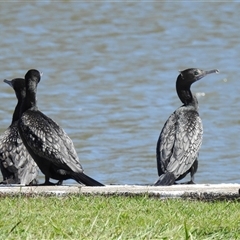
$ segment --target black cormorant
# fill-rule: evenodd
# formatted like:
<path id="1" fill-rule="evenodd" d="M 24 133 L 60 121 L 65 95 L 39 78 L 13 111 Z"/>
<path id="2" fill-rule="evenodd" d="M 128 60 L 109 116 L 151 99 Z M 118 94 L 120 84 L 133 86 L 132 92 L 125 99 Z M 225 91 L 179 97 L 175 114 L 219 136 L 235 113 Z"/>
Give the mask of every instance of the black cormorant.
<path id="1" fill-rule="evenodd" d="M 26 94 L 25 87 L 25 79 L 19 78 L 10 81 L 5 79 L 4 82 L 9 84 L 14 90 L 18 101 L 14 111 L 11 124 L 1 137 L 0 140 L 0 164 L 1 170 L 3 177 L 3 184 L 19 184 L 28 185 L 37 184 L 38 169 L 37 165 L 31 157 L 23 144 L 20 136 L 18 131 L 17 122 L 19 120 L 20 110 L 21 105 Z"/>
<path id="2" fill-rule="evenodd" d="M 63 180 L 69 179 L 73 179 L 88 186 L 104 186 L 104 185 L 84 174 L 77 154 L 72 141 L 65 132 L 58 124 L 38 110 L 36 102 L 36 98 L 37 86 L 40 80 L 41 76 L 38 70 L 32 69 L 25 74 L 26 88 L 26 97 L 21 109 L 22 115 L 18 123 L 18 128 L 23 142 L 31 155 L 45 176 L 45 183 L 42 185 L 50 185 L 54 184 L 49 181 L 50 178 L 59 180 L 58 185 L 62 184 Z"/>
<path id="3" fill-rule="evenodd" d="M 191 175 L 191 181 L 187 183 L 194 183 L 194 174 L 196 173 L 198 165 L 198 154 L 202 141 L 203 128 L 201 119 L 198 112 L 198 104 L 197 99 L 190 91 L 191 84 L 199 80 L 208 74 L 213 73 L 218 73 L 218 70 L 205 71 L 195 68 L 191 68 L 180 72 L 176 82 L 176 88 L 179 99 L 182 101 L 183 105 L 170 115 L 163 128 L 159 137 L 156 148 L 157 164 L 159 178 L 154 185 L 171 185 L 175 183 L 175 181 L 183 179 L 189 172 Z"/>

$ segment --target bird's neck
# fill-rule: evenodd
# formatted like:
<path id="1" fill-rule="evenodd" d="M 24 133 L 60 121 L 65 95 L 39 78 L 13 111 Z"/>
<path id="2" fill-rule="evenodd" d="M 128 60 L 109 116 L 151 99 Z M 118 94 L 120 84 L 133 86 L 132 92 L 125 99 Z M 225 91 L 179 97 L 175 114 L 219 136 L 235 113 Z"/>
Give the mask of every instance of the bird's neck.
<path id="1" fill-rule="evenodd" d="M 182 102 L 184 105 L 188 105 L 191 104 L 192 101 L 194 101 L 193 96 L 190 89 L 191 85 L 190 83 L 184 83 L 184 81 L 181 77 L 181 75 L 179 75 L 176 83 L 176 90 L 179 98 Z"/>
<path id="2" fill-rule="evenodd" d="M 37 111 L 37 105 L 36 92 L 34 91 L 27 91 L 26 93 L 26 97 L 23 102 L 21 109 L 20 113 L 21 111 L 21 114 L 19 115 L 21 115 L 26 111 L 29 109 L 36 109 Z"/>
<path id="3" fill-rule="evenodd" d="M 193 102 L 193 97 L 191 91 L 189 90 L 177 90 L 177 91 L 179 98 L 184 105 L 188 105 L 191 104 L 192 100 Z"/>
<path id="4" fill-rule="evenodd" d="M 16 96 L 17 100 L 17 104 L 14 111 L 12 118 L 12 123 L 15 123 L 13 122 L 18 121 L 21 116 L 21 108 L 24 100 L 26 96 L 26 93 L 24 89 L 24 91 L 22 90 L 20 91 L 15 91 Z"/>
<path id="5" fill-rule="evenodd" d="M 21 103 L 22 102 L 18 100 L 18 102 L 15 108 L 12 119 L 12 123 L 13 123 L 18 120 L 20 116 Z"/>

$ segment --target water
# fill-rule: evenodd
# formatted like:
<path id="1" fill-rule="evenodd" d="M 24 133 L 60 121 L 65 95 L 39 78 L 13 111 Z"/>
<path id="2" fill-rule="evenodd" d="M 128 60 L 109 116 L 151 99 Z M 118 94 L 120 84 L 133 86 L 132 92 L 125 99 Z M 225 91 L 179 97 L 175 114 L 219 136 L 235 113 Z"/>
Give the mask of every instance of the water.
<path id="1" fill-rule="evenodd" d="M 240 120 L 239 113 L 240 107 L 239 60 L 240 48 L 239 15 L 240 5 L 236 3 L 151 2 L 147 3 L 131 2 L 84 2 L 69 1 L 53 4 L 49 1 L 29 3 L 0 3 L 0 25 L 1 37 L 0 42 L 1 78 L 23 77 L 28 69 L 35 68 L 44 73 L 38 89 L 38 103 L 40 110 L 58 122 L 72 138 L 82 164 L 87 174 L 106 184 L 152 184 L 157 178 L 155 150 L 157 140 L 164 123 L 172 112 L 181 105 L 175 91 L 175 81 L 179 71 L 192 66 L 208 70 L 218 68 L 221 74 L 211 74 L 193 85 L 192 89 L 199 97 L 200 113 L 204 126 L 204 140 L 200 151 L 199 166 L 195 181 L 199 183 L 240 182 L 240 155 L 239 140 Z M 0 127 L 1 133 L 9 126 L 16 101 L 12 90 L 6 84 L 2 84 L 0 94 L 0 114 L 1 118 Z M 74 183 L 72 180 L 64 183 Z"/>

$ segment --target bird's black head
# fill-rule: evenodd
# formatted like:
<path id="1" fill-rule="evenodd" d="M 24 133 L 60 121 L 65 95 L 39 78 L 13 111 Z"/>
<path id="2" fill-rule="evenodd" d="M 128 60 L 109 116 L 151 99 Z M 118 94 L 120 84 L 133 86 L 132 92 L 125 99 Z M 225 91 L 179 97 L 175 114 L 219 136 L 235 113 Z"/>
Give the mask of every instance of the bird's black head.
<path id="1" fill-rule="evenodd" d="M 10 80 L 4 79 L 4 82 L 8 84 L 14 89 L 16 97 L 17 97 L 18 101 L 18 102 L 15 108 L 12 119 L 12 123 L 18 120 L 20 116 L 20 107 L 22 103 L 26 96 L 26 90 L 25 79 L 21 78 L 17 78 Z"/>
<path id="2" fill-rule="evenodd" d="M 10 80 L 4 79 L 4 82 L 8 84 L 16 91 L 26 90 L 25 89 L 25 79 L 21 78 L 17 78 Z"/>
<path id="3" fill-rule="evenodd" d="M 211 73 L 216 73 L 220 72 L 216 69 L 208 71 L 201 70 L 201 69 L 194 68 L 191 68 L 181 71 L 179 76 L 181 79 L 181 83 L 184 85 L 190 85 L 195 82 L 199 80 L 205 76 Z"/>
<path id="4" fill-rule="evenodd" d="M 16 96 L 19 100 L 22 99 L 24 99 L 26 95 L 26 90 L 25 79 L 21 78 L 17 78 L 10 80 L 4 79 L 4 82 L 8 84 L 14 89 Z"/>
<path id="5" fill-rule="evenodd" d="M 186 105 L 194 101 L 190 90 L 191 84 L 199 80 L 205 76 L 211 73 L 217 73 L 219 72 L 217 69 L 206 71 L 200 69 L 194 68 L 190 68 L 179 72 L 181 73 L 178 76 L 176 83 L 176 87 L 177 93 L 181 101 Z"/>
<path id="6" fill-rule="evenodd" d="M 42 75 L 39 71 L 35 69 L 32 69 L 28 71 L 25 76 L 26 90 L 28 93 L 30 89 L 31 92 L 36 92 L 37 86 L 41 79 L 41 75 Z"/>
<path id="7" fill-rule="evenodd" d="M 37 84 L 39 83 L 41 79 L 41 75 L 42 75 L 38 70 L 34 69 L 30 69 L 25 75 L 25 77 L 26 83 L 30 81 L 33 81 L 37 83 Z"/>

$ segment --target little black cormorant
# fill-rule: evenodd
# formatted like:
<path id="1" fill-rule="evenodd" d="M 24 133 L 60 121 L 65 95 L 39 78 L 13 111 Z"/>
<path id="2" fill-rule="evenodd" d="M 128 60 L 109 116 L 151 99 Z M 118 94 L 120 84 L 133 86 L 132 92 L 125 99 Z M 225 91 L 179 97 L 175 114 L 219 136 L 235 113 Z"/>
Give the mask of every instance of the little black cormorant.
<path id="1" fill-rule="evenodd" d="M 183 105 L 170 115 L 162 130 L 158 140 L 156 149 L 157 161 L 157 165 L 159 178 L 154 185 L 171 185 L 175 183 L 175 181 L 183 179 L 189 172 L 191 175 L 191 181 L 187 183 L 194 183 L 194 174 L 196 173 L 198 165 L 198 154 L 202 141 L 203 128 L 201 119 L 198 112 L 198 103 L 196 97 L 190 91 L 191 84 L 199 80 L 208 74 L 213 73 L 218 73 L 218 70 L 203 71 L 195 68 L 191 68 L 180 72 L 176 82 L 176 88 L 179 99 L 182 101 Z"/>
<path id="2" fill-rule="evenodd" d="M 25 74 L 26 88 L 26 97 L 21 110 L 22 114 L 18 124 L 18 128 L 23 142 L 31 155 L 45 176 L 45 181 L 44 185 L 53 185 L 49 180 L 50 178 L 59 180 L 58 185 L 62 184 L 63 180 L 69 179 L 73 179 L 88 186 L 104 186 L 104 185 L 84 174 L 77 154 L 72 141 L 65 132 L 58 124 L 38 110 L 36 100 L 37 86 L 41 78 L 41 75 L 38 70 L 32 69 Z"/>
<path id="3" fill-rule="evenodd" d="M 9 84 L 14 90 L 18 101 L 14 111 L 11 124 L 1 137 L 0 140 L 0 164 L 1 170 L 3 177 L 3 184 L 14 184 L 33 185 L 37 184 L 38 168 L 37 164 L 33 160 L 22 142 L 21 138 L 18 131 L 17 123 L 19 119 L 21 105 L 24 99 L 26 94 L 25 85 L 25 79 L 19 78 L 10 81 L 5 79 L 4 82 Z"/>

